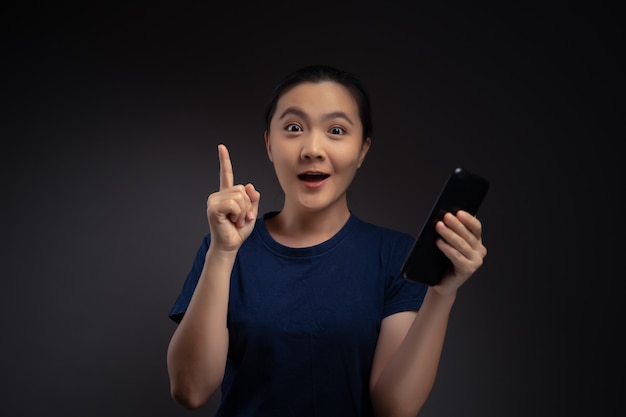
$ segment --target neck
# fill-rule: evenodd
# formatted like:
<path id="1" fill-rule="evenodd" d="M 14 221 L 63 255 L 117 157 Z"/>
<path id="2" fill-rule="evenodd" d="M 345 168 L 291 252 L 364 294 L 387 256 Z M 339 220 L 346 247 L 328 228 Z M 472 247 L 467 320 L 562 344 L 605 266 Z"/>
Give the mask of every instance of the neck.
<path id="1" fill-rule="evenodd" d="M 294 247 L 306 247 L 315 245 L 323 242 L 329 239 L 333 236 L 343 227 L 350 217 L 350 212 L 346 204 L 331 207 L 320 211 L 313 211 L 293 210 L 286 204 L 278 215 L 266 222 L 268 230 L 275 240 L 284 245 Z"/>

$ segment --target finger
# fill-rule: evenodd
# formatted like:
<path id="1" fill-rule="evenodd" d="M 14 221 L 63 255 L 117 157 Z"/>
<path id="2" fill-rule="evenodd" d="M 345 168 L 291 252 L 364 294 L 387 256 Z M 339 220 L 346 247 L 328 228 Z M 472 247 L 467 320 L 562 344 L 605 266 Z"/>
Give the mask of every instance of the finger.
<path id="1" fill-rule="evenodd" d="M 260 193 L 256 191 L 253 185 L 249 183 L 243 188 L 245 197 L 239 202 L 240 206 L 240 211 L 238 216 L 237 216 L 236 220 L 232 220 L 236 225 L 237 227 L 241 228 L 250 222 L 256 219 L 260 197 Z"/>
<path id="2" fill-rule="evenodd" d="M 482 243 L 482 238 L 481 233 L 482 227 L 480 222 L 477 218 L 466 212 L 458 212 L 457 217 L 447 212 L 437 230 L 444 239 L 452 246 L 461 253 L 468 258 L 473 258 L 475 254 L 479 254 L 483 259 L 486 254 L 486 249 Z"/>
<path id="3" fill-rule="evenodd" d="M 250 221 L 255 219 L 258 213 L 259 202 L 260 198 L 260 193 L 256 190 L 252 184 L 247 184 L 245 187 L 246 192 L 250 200 L 251 206 L 246 216 L 246 220 Z"/>
<path id="4" fill-rule="evenodd" d="M 487 254 L 487 250 L 484 244 L 483 239 L 483 228 L 482 223 L 476 216 L 471 214 L 467 212 L 463 212 L 460 216 L 457 215 L 460 221 L 464 224 L 466 229 L 471 235 L 475 240 L 472 246 L 475 250 L 477 250 L 481 257 L 485 258 Z M 465 239 L 469 241 L 469 237 Z"/>
<path id="5" fill-rule="evenodd" d="M 459 211 L 457 214 L 457 217 L 465 226 L 476 238 L 480 238 L 482 234 L 482 224 L 477 217 L 467 212 L 463 211 Z"/>
<path id="6" fill-rule="evenodd" d="M 220 190 L 223 190 L 232 187 L 234 183 L 234 179 L 233 175 L 232 164 L 229 154 L 228 150 L 225 145 L 219 143 L 218 147 L 218 151 L 220 164 Z"/>
<path id="7" fill-rule="evenodd" d="M 465 240 L 444 222 L 439 222 L 437 226 L 437 230 L 442 237 L 436 240 L 436 245 L 454 265 L 454 270 L 462 275 L 469 275 L 482 264 L 483 254 L 482 245 L 478 242 L 478 247 L 472 247 L 469 242 Z"/>
<path id="8" fill-rule="evenodd" d="M 472 244 L 476 239 L 460 220 L 456 216 L 451 213 L 446 213 L 443 217 L 442 221 L 438 222 L 436 226 L 436 229 L 439 234 L 449 245 L 462 252 L 465 252 L 471 250 Z"/>

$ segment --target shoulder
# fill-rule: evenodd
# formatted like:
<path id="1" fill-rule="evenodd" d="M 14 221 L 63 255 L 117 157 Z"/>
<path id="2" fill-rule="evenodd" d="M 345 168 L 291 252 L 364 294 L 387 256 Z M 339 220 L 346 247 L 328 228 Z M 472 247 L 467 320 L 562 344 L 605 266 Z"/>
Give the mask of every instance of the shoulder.
<path id="1" fill-rule="evenodd" d="M 413 243 L 414 237 L 410 234 L 406 232 L 375 224 L 365 221 L 354 215 L 352 215 L 352 219 L 355 235 L 369 240 L 376 239 L 385 244 L 396 245 L 409 245 Z"/>

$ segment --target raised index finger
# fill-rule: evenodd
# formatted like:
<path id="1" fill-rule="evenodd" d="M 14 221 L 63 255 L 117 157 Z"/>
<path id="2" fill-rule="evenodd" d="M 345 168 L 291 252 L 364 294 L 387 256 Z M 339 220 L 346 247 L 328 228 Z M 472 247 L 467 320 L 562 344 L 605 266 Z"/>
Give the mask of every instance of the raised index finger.
<path id="1" fill-rule="evenodd" d="M 229 153 L 225 145 L 219 143 L 218 148 L 220 167 L 220 190 L 223 190 L 232 187 L 234 184 L 232 165 L 230 158 Z"/>

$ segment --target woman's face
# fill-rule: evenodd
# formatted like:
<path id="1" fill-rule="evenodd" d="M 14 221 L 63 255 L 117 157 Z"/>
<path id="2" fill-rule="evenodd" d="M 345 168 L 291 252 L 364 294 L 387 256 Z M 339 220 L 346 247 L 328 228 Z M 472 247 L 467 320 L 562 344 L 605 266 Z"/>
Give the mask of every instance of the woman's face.
<path id="1" fill-rule="evenodd" d="M 349 90 L 335 82 L 326 81 L 319 83 L 303 83 L 289 89 L 279 99 L 268 131 L 264 134 L 268 156 L 273 163 L 278 179 L 285 194 L 285 204 L 307 211 L 319 211 L 339 204 L 346 205 L 346 192 L 369 149 L 371 142 L 370 138 L 362 139 L 363 132 L 357 104 Z"/>

